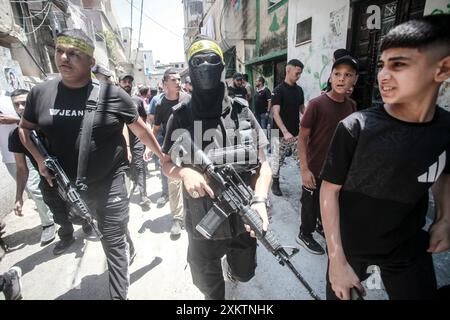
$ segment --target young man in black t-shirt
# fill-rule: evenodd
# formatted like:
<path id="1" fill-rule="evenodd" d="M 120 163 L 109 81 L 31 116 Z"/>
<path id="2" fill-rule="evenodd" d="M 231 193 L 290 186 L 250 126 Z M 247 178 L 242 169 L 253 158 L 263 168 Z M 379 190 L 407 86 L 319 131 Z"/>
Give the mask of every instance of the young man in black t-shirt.
<path id="1" fill-rule="evenodd" d="M 126 142 L 122 132 L 125 124 L 143 143 L 154 151 L 160 158 L 164 158 L 157 141 L 138 114 L 135 106 L 130 97 L 122 89 L 102 82 L 99 89 L 99 96 L 92 129 L 91 143 L 88 147 L 89 159 L 87 165 L 86 180 L 82 181 L 88 191 L 81 192 L 98 222 L 99 229 L 103 236 L 101 240 L 106 257 L 109 275 L 109 286 L 111 299 L 126 299 L 129 285 L 129 266 L 133 257 L 133 249 L 128 230 L 129 210 L 129 197 L 126 185 L 126 171 L 129 165 L 126 153 Z M 21 120 L 19 132 L 21 140 L 37 162 L 42 179 L 41 186 L 51 195 L 58 197 L 56 186 L 52 175 L 45 166 L 43 157 L 30 139 L 31 130 L 40 129 L 46 137 L 48 150 L 51 155 L 56 157 L 72 182 L 77 181 L 78 156 L 80 145 L 81 125 L 86 108 L 87 99 L 94 85 L 91 78 L 91 68 L 96 63 L 93 57 L 94 43 L 81 29 L 69 29 L 57 34 L 55 49 L 55 62 L 62 76 L 35 86 L 29 93 L 24 114 Z M 68 219 L 67 207 L 57 206 L 60 228 L 58 233 L 61 239 L 54 248 L 54 255 L 62 254 L 74 243 L 73 228 Z M 48 203 L 55 215 L 54 208 Z"/>
<path id="2" fill-rule="evenodd" d="M 297 157 L 297 140 L 299 132 L 300 122 L 300 113 L 304 113 L 304 96 L 302 88 L 296 84 L 299 79 L 304 67 L 303 63 L 296 59 L 293 59 L 288 62 L 286 69 L 286 76 L 284 82 L 277 86 L 273 91 L 271 100 L 274 120 L 274 123 L 280 132 L 279 138 L 274 140 L 272 167 L 273 176 L 272 193 L 278 196 L 283 196 L 279 184 L 279 179 L 280 169 L 289 150 Z"/>
<path id="3" fill-rule="evenodd" d="M 269 121 L 269 115 L 271 107 L 271 93 L 269 89 L 265 85 L 265 80 L 263 77 L 259 77 L 256 81 L 256 89 L 254 98 L 255 104 L 255 115 L 259 124 L 263 129 L 267 129 L 268 119 Z"/>
<path id="4" fill-rule="evenodd" d="M 436 293 L 436 281 L 431 254 L 447 251 L 450 246 L 450 113 L 435 105 L 441 84 L 450 77 L 450 15 L 436 15 L 410 21 L 396 27 L 387 34 L 382 43 L 378 79 L 381 94 L 385 105 L 352 114 L 338 125 L 321 176 L 323 180 L 320 197 L 322 219 L 328 247 L 329 267 L 327 274 L 327 298 L 332 299 L 349 299 L 351 287 L 363 292 L 361 281 L 367 277 L 368 265 L 380 266 L 382 280 L 390 299 L 432 299 Z M 436 218 L 429 232 L 423 231 L 428 205 L 428 191 L 431 186 L 436 204 Z"/>
<path id="5" fill-rule="evenodd" d="M 140 197 L 139 204 L 144 211 L 149 211 L 151 202 L 147 194 L 146 187 L 146 174 L 144 158 L 145 145 L 136 137 L 132 131 L 128 130 L 129 142 L 129 148 L 131 153 L 130 174 L 131 179 L 133 183 L 132 193 L 137 187 Z M 135 105 L 139 115 L 146 124 L 147 116 L 143 99 L 137 96 L 131 96 L 134 78 L 131 74 L 124 74 L 119 79 L 119 85 L 131 98 Z"/>
<path id="6" fill-rule="evenodd" d="M 243 85 L 243 75 L 240 73 L 235 73 L 233 76 L 232 85 L 228 87 L 228 95 L 233 98 L 236 97 L 240 98 L 247 99 L 247 91 L 245 87 Z"/>
<path id="7" fill-rule="evenodd" d="M 164 75 L 163 80 L 165 95 L 157 105 L 155 115 L 155 121 L 153 129 L 153 135 L 158 136 L 160 130 L 162 130 L 162 135 L 165 139 L 167 124 L 173 111 L 173 107 L 182 101 L 186 103 L 190 100 L 190 96 L 181 92 L 180 79 L 179 73 L 173 69 L 167 69 Z M 179 239 L 183 225 L 184 215 L 182 193 L 182 185 L 181 181 L 168 178 L 168 198 L 171 212 L 173 219 L 170 233 L 173 240 Z"/>
<path id="8" fill-rule="evenodd" d="M 8 139 L 8 150 L 14 154 L 16 166 L 16 199 L 14 211 L 17 216 L 23 216 L 22 210 L 23 206 L 23 194 L 26 186 L 28 193 L 35 203 L 40 217 L 43 230 L 41 236 L 41 246 L 51 243 L 55 239 L 56 229 L 54 221 L 53 214 L 50 209 L 45 203 L 42 192 L 39 187 L 40 178 L 37 165 L 31 155 L 21 142 L 19 137 L 18 128 L 16 128 L 10 132 Z M 11 99 L 16 112 L 21 118 L 24 111 L 26 101 L 29 90 L 17 89 L 11 93 Z"/>

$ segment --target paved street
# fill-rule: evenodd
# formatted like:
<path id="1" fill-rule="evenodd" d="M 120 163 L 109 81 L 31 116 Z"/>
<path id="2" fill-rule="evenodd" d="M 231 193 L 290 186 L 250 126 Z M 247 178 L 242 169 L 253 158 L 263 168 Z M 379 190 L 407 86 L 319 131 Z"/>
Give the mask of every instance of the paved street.
<path id="1" fill-rule="evenodd" d="M 19 218 L 11 214 L 6 217 L 7 229 L 5 240 L 15 250 L 6 256 L 0 265 L 0 272 L 4 272 L 11 266 L 16 265 L 21 267 L 23 272 L 23 295 L 26 300 L 42 299 L 46 300 L 61 299 L 97 299 L 101 300 L 109 298 L 105 258 L 99 241 L 94 238 L 86 239 L 80 227 L 76 232 L 77 241 L 66 253 L 58 257 L 53 257 L 52 250 L 56 241 L 45 247 L 40 247 L 40 234 L 39 217 L 33 209 L 33 201 L 26 200 L 26 217 Z M 131 207 L 129 228 L 137 250 L 137 256 L 130 270 L 131 284 L 129 294 L 130 299 L 169 299 L 178 300 L 203 299 L 202 295 L 192 283 L 189 268 L 186 261 L 187 237 L 185 230 L 177 241 L 170 240 L 171 217 L 168 204 L 163 208 L 157 209 L 155 202 L 149 212 L 143 212 L 137 204 L 132 203 Z M 258 251 L 258 266 L 255 277 L 249 282 L 244 284 L 227 283 L 227 299 L 307 300 L 311 298 L 304 288 L 287 267 L 283 267 L 260 245 Z M 271 226 L 283 244 L 298 247 L 295 242 L 299 224 L 299 173 L 292 158 L 288 158 L 286 166 L 282 168 L 281 187 L 286 197 L 280 198 L 272 198 L 273 208 L 273 218 Z M 293 264 L 322 298 L 324 297 L 326 262 L 326 256 L 314 256 L 302 249 L 292 260 Z M 438 281 L 440 285 L 450 284 L 450 253 L 436 256 Z M 161 189 L 158 175 L 150 164 L 151 176 L 148 180 L 149 193 L 154 203 L 158 197 Z M 383 290 L 368 290 L 367 299 L 387 299 Z M 315 238 L 324 246 L 324 240 L 316 233 Z"/>

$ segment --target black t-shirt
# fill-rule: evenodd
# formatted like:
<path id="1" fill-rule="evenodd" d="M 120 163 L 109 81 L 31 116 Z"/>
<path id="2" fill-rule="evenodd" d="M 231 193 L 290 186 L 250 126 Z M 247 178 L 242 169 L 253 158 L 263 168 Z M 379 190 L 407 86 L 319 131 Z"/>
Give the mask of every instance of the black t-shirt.
<path id="1" fill-rule="evenodd" d="M 173 111 L 173 107 L 178 104 L 179 100 L 169 100 L 164 96 L 156 106 L 155 115 L 155 125 L 157 126 L 161 126 L 160 130 L 161 130 L 163 138 L 165 135 L 165 128 L 167 127 L 167 123 Z"/>
<path id="2" fill-rule="evenodd" d="M 145 123 L 146 122 L 147 114 L 145 110 L 145 108 L 144 101 L 140 98 L 136 96 L 132 96 L 131 98 L 136 108 L 139 115 L 142 119 Z M 128 129 L 129 135 L 130 146 L 136 146 L 139 142 L 139 140 L 130 129 L 129 131 Z"/>
<path id="3" fill-rule="evenodd" d="M 13 153 L 22 154 L 23 154 L 29 158 L 32 164 L 36 170 L 38 170 L 38 166 L 35 160 L 32 156 L 30 152 L 25 147 L 22 143 L 19 136 L 18 128 L 16 128 L 10 132 L 8 139 L 8 150 Z"/>
<path id="4" fill-rule="evenodd" d="M 272 95 L 272 106 L 276 105 L 280 105 L 280 116 L 286 128 L 294 137 L 298 136 L 299 132 L 300 120 L 300 106 L 304 104 L 304 94 L 302 88 L 296 84 L 293 86 L 288 85 L 286 82 L 283 82 L 274 89 Z M 276 125 L 275 120 L 273 125 Z"/>
<path id="5" fill-rule="evenodd" d="M 426 123 L 406 123 L 390 116 L 383 107 L 374 107 L 351 115 L 340 123 L 335 133 L 321 177 L 328 182 L 343 186 L 340 196 L 340 224 L 343 247 L 346 254 L 353 256 L 387 257 L 399 247 L 417 237 L 424 225 L 428 206 L 428 190 L 443 172 L 450 174 L 450 113 L 438 107 L 432 122 Z"/>
<path id="6" fill-rule="evenodd" d="M 51 155 L 55 156 L 71 180 L 76 179 L 81 124 L 86 106 L 90 85 L 77 89 L 71 89 L 64 86 L 60 78 L 36 85 L 30 92 L 27 99 L 25 111 L 23 117 L 28 121 L 38 125 L 48 141 L 48 150 Z M 126 92 L 119 88 L 109 84 L 101 83 L 98 106 L 94 119 L 87 174 L 87 183 L 89 184 L 101 181 L 112 176 L 128 167 L 128 162 L 126 154 L 126 144 L 123 134 L 123 126 L 134 122 L 139 118 L 135 105 Z"/>
<path id="7" fill-rule="evenodd" d="M 234 98 L 235 97 L 246 99 L 246 97 L 248 93 L 245 87 L 242 86 L 240 87 L 229 86 L 228 89 L 228 94 L 229 96 Z"/>
<path id="8" fill-rule="evenodd" d="M 268 101 L 271 100 L 271 94 L 270 90 L 266 87 L 264 87 L 260 90 L 255 91 L 255 113 L 258 114 L 262 114 L 267 112 L 268 105 Z"/>
<path id="9" fill-rule="evenodd" d="M 204 145 L 202 147 L 205 152 L 212 149 L 211 144 L 213 140 L 220 141 L 224 139 L 221 128 L 216 130 L 217 126 L 218 120 L 211 121 L 203 120 L 201 125 L 203 132 L 195 132 L 200 126 L 194 124 L 194 119 L 191 104 L 187 104 L 177 109 L 170 118 L 167 125 L 166 135 L 162 149 L 164 153 L 168 154 L 174 142 L 184 131 L 178 129 L 184 129 L 188 130 L 196 143 L 200 139 Z M 200 233 L 195 230 L 196 226 L 211 208 L 213 203 L 209 197 L 193 199 L 183 187 L 184 197 L 184 204 L 186 224 L 186 230 L 196 239 L 205 239 Z M 252 112 L 247 106 L 238 115 L 239 122 L 250 124 L 247 127 L 251 132 L 253 144 L 259 148 L 265 147 L 268 143 L 266 136 L 256 120 Z M 233 214 L 223 223 L 222 223 L 214 234 L 213 239 L 220 240 L 232 238 L 235 235 L 246 231 L 239 215 Z M 233 118 L 236 114 L 231 111 L 226 114 L 222 119 L 227 138 L 235 136 L 240 138 L 240 134 L 236 132 L 236 123 Z M 233 143 L 238 144 L 243 140 L 239 139 Z M 197 138 L 197 134 L 203 135 Z M 214 131 L 214 135 L 210 134 Z M 213 129 L 212 131 L 207 129 Z"/>

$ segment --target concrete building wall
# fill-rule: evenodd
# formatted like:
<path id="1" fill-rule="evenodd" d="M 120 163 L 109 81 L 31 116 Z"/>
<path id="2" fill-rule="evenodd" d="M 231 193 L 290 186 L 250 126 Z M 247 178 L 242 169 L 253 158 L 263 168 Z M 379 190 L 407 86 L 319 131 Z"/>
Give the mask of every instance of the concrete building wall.
<path id="1" fill-rule="evenodd" d="M 299 84 L 304 90 L 306 102 L 320 95 L 322 89 L 327 82 L 331 71 L 333 51 L 339 48 L 345 48 L 347 44 L 347 30 L 349 26 L 350 0 L 321 1 L 311 0 L 299 0 L 297 1 L 289 1 L 289 16 L 288 41 L 288 60 L 295 58 L 300 60 L 306 65 L 301 78 Z M 312 17 L 311 32 L 311 41 L 301 44 L 296 44 L 297 24 Z"/>
<path id="2" fill-rule="evenodd" d="M 434 14 L 438 14 L 443 13 L 450 14 L 450 0 L 427 0 L 424 11 L 424 15 Z M 442 84 L 438 100 L 438 104 L 443 107 L 450 111 L 450 79 Z"/>
<path id="3" fill-rule="evenodd" d="M 288 20 L 288 16 L 291 11 L 288 7 L 292 5 L 294 10 L 298 10 L 302 7 L 300 4 L 301 0 L 283 2 L 282 0 L 280 6 L 269 10 L 269 1 L 262 0 L 258 0 L 260 4 L 260 17 L 259 21 L 260 25 L 259 30 L 259 56 L 263 56 L 274 52 L 282 50 L 287 48 Z"/>

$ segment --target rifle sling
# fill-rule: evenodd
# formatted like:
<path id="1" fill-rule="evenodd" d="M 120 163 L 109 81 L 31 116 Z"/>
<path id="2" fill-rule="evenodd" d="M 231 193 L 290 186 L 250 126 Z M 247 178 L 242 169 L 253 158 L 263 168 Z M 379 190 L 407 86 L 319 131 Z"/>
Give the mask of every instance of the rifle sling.
<path id="1" fill-rule="evenodd" d="M 89 158 L 89 154 L 92 136 L 92 132 L 95 115 L 98 105 L 100 90 L 100 83 L 96 80 L 92 79 L 91 90 L 86 104 L 86 108 L 84 116 L 82 121 L 81 128 L 81 135 L 80 140 L 78 160 L 76 185 L 79 190 L 83 191 L 87 190 L 86 180 L 86 176 Z"/>

